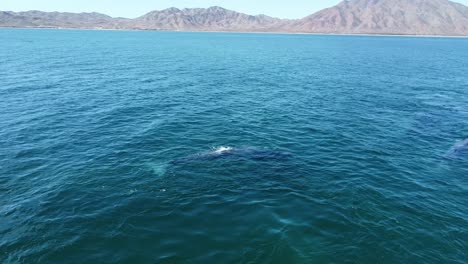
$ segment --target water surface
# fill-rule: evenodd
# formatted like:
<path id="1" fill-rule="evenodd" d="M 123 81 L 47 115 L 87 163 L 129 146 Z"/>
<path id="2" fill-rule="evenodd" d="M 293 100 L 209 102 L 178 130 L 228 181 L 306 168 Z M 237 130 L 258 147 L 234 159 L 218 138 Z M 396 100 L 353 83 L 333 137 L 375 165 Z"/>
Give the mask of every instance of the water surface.
<path id="1" fill-rule="evenodd" d="M 468 136 L 468 39 L 389 37 L 204 33 L 80 31 L 1 29 L 0 38 L 0 263 L 397 263 L 466 263 L 468 256 L 468 163 L 465 151 L 453 152 Z"/>

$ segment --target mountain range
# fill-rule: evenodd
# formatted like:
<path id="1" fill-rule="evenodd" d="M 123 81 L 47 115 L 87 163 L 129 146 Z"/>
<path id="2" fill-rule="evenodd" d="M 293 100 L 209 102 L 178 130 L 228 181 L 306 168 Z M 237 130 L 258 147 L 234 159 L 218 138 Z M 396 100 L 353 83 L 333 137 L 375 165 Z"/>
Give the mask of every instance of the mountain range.
<path id="1" fill-rule="evenodd" d="M 304 18 L 292 20 L 275 18 L 264 15 L 249 15 L 225 9 L 220 7 L 180 9 L 176 8 L 170 8 L 159 11 L 153 11 L 135 19 L 121 18 L 115 18 L 97 13 L 68 13 L 35 11 L 19 12 L 0 11 L 0 27 L 45 28 L 96 29 L 160 30 L 185 31 L 222 31 L 306 33 L 363 34 L 435 35 L 468 36 L 468 7 L 448 0 L 345 0 L 335 6 L 322 10 Z"/>

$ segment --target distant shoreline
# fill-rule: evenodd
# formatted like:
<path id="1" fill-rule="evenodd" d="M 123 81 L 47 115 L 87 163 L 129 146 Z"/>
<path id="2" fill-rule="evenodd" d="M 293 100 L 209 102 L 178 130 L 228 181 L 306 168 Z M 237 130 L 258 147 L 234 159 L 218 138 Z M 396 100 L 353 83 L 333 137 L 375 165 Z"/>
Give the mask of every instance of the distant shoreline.
<path id="1" fill-rule="evenodd" d="M 257 31 L 226 31 L 192 30 L 168 30 L 146 29 L 117 29 L 95 28 L 73 28 L 51 27 L 10 27 L 0 26 L 0 29 L 24 29 L 47 30 L 65 30 L 69 31 L 73 30 L 80 31 L 133 31 L 137 32 L 139 31 L 160 32 L 203 33 L 222 33 L 245 34 L 256 34 L 289 35 L 306 35 L 329 36 L 360 36 L 367 37 L 371 36 L 380 37 L 404 37 L 427 38 L 461 38 L 463 39 L 468 38 L 468 36 L 448 35 L 426 35 L 404 34 L 383 34 L 361 33 L 321 33 L 299 32 L 279 32 Z"/>

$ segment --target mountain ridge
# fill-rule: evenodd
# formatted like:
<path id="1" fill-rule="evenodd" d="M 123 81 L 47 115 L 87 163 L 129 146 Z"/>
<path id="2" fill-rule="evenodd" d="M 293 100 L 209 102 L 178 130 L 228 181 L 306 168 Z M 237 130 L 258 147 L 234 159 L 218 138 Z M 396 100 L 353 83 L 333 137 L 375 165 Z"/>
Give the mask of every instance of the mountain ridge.
<path id="1" fill-rule="evenodd" d="M 114 17 L 95 12 L 87 13 L 54 12 L 30 11 L 22 12 L 0 11 L 0 27 L 53 28 L 88 29 L 162 30 L 177 31 L 221 31 L 244 32 L 312 33 L 355 34 L 425 35 L 458 36 L 468 36 L 468 6 L 446 0 L 344 0 L 336 5 L 319 11 L 301 19 L 283 19 L 262 15 L 250 15 L 230 10 L 217 6 L 206 8 L 170 8 L 152 11 L 134 19 Z"/>

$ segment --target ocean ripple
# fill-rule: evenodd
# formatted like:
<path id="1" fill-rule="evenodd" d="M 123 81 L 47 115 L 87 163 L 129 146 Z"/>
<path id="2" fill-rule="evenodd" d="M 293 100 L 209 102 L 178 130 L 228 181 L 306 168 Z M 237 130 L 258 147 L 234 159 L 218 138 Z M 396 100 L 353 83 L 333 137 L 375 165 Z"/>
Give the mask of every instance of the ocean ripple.
<path id="1" fill-rule="evenodd" d="M 0 48 L 0 247 L 0 263 L 406 263 L 467 263 L 468 214 L 466 137 L 468 114 L 467 76 L 468 44 L 466 39 L 201 33 L 76 31 L 0 29 Z"/>

